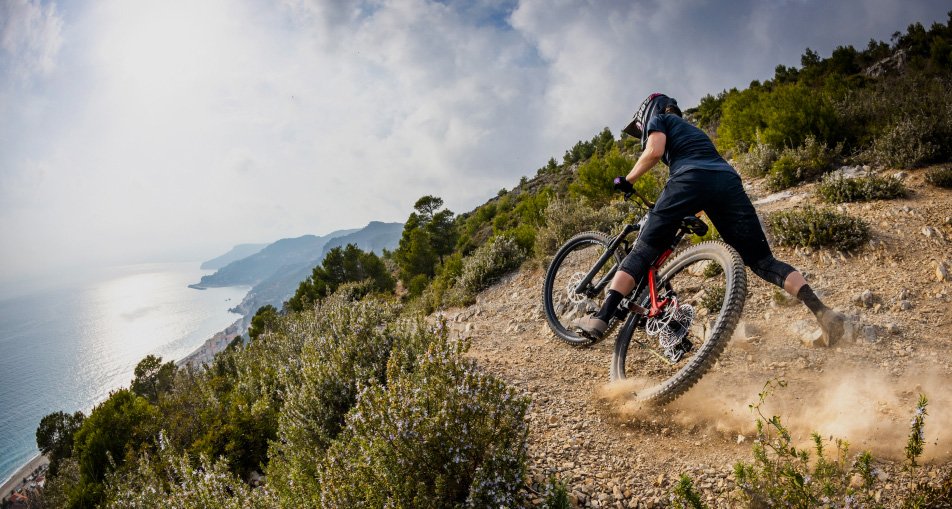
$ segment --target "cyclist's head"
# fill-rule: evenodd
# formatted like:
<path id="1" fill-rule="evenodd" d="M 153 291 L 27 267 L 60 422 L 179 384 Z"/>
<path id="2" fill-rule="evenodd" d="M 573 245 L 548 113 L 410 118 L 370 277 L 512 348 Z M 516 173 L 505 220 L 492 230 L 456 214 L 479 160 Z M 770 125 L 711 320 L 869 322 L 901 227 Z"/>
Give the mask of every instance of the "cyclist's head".
<path id="1" fill-rule="evenodd" d="M 669 113 L 674 114 L 680 117 L 682 113 L 677 104 L 676 100 L 660 93 L 653 93 L 645 99 L 635 114 L 633 120 L 621 131 L 641 140 L 643 147 L 646 142 L 646 135 L 644 130 L 651 118 L 662 113 Z"/>

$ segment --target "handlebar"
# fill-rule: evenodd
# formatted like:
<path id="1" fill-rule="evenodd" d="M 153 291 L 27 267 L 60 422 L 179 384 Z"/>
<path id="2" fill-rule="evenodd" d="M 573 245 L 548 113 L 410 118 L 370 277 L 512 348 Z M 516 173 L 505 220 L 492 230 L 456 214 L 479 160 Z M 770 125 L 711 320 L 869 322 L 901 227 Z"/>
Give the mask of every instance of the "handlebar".
<path id="1" fill-rule="evenodd" d="M 635 196 L 646 206 L 650 209 L 654 207 L 655 203 L 647 199 L 634 188 L 633 185 L 624 178 L 619 176 L 614 179 L 613 184 L 616 190 L 623 192 L 625 200 L 629 199 L 633 196 Z"/>
<path id="2" fill-rule="evenodd" d="M 655 205 L 655 202 L 650 201 L 638 192 L 637 190 L 633 189 L 631 193 L 625 193 L 625 200 L 630 199 L 632 195 L 636 196 L 642 203 L 650 209 L 653 209 Z"/>

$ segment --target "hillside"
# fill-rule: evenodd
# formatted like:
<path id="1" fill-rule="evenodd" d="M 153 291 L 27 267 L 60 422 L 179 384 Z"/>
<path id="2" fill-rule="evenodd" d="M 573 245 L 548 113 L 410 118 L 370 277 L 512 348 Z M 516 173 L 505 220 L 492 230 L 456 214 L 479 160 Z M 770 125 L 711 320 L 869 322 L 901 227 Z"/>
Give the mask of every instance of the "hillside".
<path id="1" fill-rule="evenodd" d="M 200 282 L 194 286 L 199 288 L 248 285 L 252 286 L 257 284 L 279 271 L 308 264 L 317 258 L 328 241 L 336 236 L 351 233 L 355 230 L 341 230 L 324 236 L 306 235 L 295 238 L 280 239 L 254 254 L 230 263 L 210 275 L 203 276 Z"/>
<path id="2" fill-rule="evenodd" d="M 333 238 L 326 243 L 323 249 L 323 255 L 327 254 L 330 250 L 336 247 L 343 247 L 352 243 L 365 252 L 373 252 L 379 255 L 385 250 L 394 250 L 403 230 L 403 223 L 386 223 L 378 221 L 371 221 L 367 226 L 355 232 Z"/>
<path id="3" fill-rule="evenodd" d="M 245 316 L 245 326 L 250 322 L 250 318 L 261 306 L 270 305 L 280 309 L 285 301 L 293 295 L 299 284 L 310 276 L 314 267 L 319 265 L 329 251 L 334 248 L 354 244 L 365 251 L 380 254 L 385 250 L 392 250 L 397 246 L 403 227 L 403 223 L 385 223 L 377 221 L 372 221 L 364 228 L 346 231 L 347 233 L 336 232 L 329 235 L 321 250 L 321 254 L 303 263 L 281 267 L 270 276 L 255 284 L 239 305 L 234 308 L 235 311 Z"/>
<path id="4" fill-rule="evenodd" d="M 269 244 L 240 244 L 235 246 L 230 250 L 224 254 L 202 263 L 200 267 L 203 270 L 217 270 L 229 264 L 257 253 Z"/>
<path id="5" fill-rule="evenodd" d="M 777 304 L 773 288 L 748 271 L 750 289 L 741 327 L 712 372 L 673 405 L 643 413 L 625 398 L 624 392 L 607 386 L 613 337 L 590 348 L 577 349 L 560 342 L 549 331 L 541 311 L 541 290 L 544 268 L 526 267 L 479 295 L 474 305 L 444 312 L 455 334 L 472 339 L 470 355 L 484 368 L 531 395 L 534 403 L 530 411 L 530 460 L 534 488 L 541 493 L 550 475 L 564 480 L 573 499 L 585 507 L 664 507 L 679 475 L 689 473 L 711 507 L 725 507 L 733 489 L 733 463 L 750 460 L 755 416 L 748 408 L 768 380 L 781 377 L 790 385 L 768 398 L 768 409 L 784 418 L 799 445 L 809 441 L 809 432 L 848 439 L 854 452 L 869 448 L 880 459 L 885 487 L 880 496 L 889 508 L 895 506 L 911 477 L 900 465 L 917 394 L 924 391 L 931 401 L 926 433 L 928 465 L 918 475 L 927 479 L 940 479 L 950 472 L 952 440 L 945 431 L 952 422 L 952 361 L 952 283 L 936 279 L 937 262 L 951 260 L 948 239 L 952 239 L 952 193 L 923 183 L 923 170 L 914 170 L 904 179 L 911 192 L 907 199 L 842 205 L 849 213 L 865 218 L 874 227 L 870 245 L 851 256 L 828 250 L 775 248 L 776 255 L 803 269 L 830 304 L 855 316 L 873 331 L 856 341 L 829 348 L 807 348 L 792 325 L 811 316 L 804 306 Z M 757 207 L 763 213 L 816 203 L 813 183 L 794 188 L 786 197 Z M 754 200 L 770 196 L 762 181 L 753 181 L 749 192 Z M 869 309 L 857 297 L 867 290 L 874 295 Z"/>
<path id="6" fill-rule="evenodd" d="M 182 369 L 146 357 L 128 390 L 115 391 L 74 429 L 45 429 L 63 440 L 50 461 L 66 474 L 51 477 L 45 494 L 70 501 L 153 507 L 184 506 L 299 507 L 705 507 L 927 507 L 952 503 L 952 442 L 945 431 L 952 422 L 952 286 L 952 190 L 952 72 L 952 15 L 949 25 L 912 25 L 891 44 L 872 41 L 866 51 L 840 46 L 825 60 L 808 48 L 800 69 L 777 66 L 775 78 L 705 98 L 685 115 L 708 132 L 739 172 L 772 237 L 776 256 L 798 267 L 825 301 L 850 315 L 851 335 L 830 347 L 818 347 L 809 311 L 750 273 L 742 320 L 717 363 L 689 392 L 664 407 L 634 404 L 631 385 L 607 385 L 614 335 L 583 349 L 555 340 L 542 314 L 541 288 L 547 262 L 565 240 L 582 231 L 613 231 L 645 212 L 620 200 L 610 181 L 630 170 L 641 148 L 632 137 L 615 138 L 608 128 L 571 149 L 472 211 L 456 215 L 428 193 L 414 203 L 396 249 L 374 265 L 401 282 L 381 287 L 366 281 L 359 250 L 313 273 L 314 291 L 297 306 L 257 313 L 246 342 L 234 342 L 238 324 L 215 339 L 224 350 L 201 358 L 208 369 Z M 658 165 L 635 183 L 640 192 L 656 198 L 665 182 L 666 170 Z M 683 294 L 696 301 L 716 294 L 706 265 Z M 257 274 L 259 286 L 272 277 L 299 277 L 286 262 L 273 265 L 281 276 Z M 649 378 L 653 356 L 639 365 Z M 219 270 L 266 254 L 271 248 Z M 571 271 L 558 287 L 570 287 Z M 689 486 L 701 494 L 691 503 Z"/>

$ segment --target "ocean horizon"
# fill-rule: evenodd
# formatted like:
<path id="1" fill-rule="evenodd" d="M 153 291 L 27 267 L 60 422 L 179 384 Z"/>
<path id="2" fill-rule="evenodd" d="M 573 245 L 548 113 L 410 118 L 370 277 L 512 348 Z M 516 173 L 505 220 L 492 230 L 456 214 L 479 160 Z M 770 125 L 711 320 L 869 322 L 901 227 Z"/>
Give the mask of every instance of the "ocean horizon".
<path id="1" fill-rule="evenodd" d="M 117 266 L 99 273 L 93 278 L 56 285 L 18 288 L 14 295 L 0 296 L 0 408 L 5 409 L 0 414 L 0 482 L 4 482 L 38 453 L 34 433 L 42 417 L 56 411 L 89 413 L 94 406 L 107 398 L 110 392 L 129 385 L 136 364 L 149 354 L 162 357 L 164 361 L 178 360 L 193 352 L 214 334 L 224 329 L 241 316 L 227 310 L 240 303 L 249 287 L 233 287 L 198 290 L 186 287 L 213 271 L 201 270 L 198 262 L 182 263 L 157 263 Z"/>

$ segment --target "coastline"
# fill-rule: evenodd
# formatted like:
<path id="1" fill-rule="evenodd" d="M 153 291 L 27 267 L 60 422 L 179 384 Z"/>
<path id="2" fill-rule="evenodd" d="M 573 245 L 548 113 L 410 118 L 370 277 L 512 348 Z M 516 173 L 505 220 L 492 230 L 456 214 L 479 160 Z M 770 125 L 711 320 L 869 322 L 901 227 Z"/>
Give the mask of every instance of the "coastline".
<path id="1" fill-rule="evenodd" d="M 204 341 L 202 345 L 186 356 L 176 361 L 176 365 L 181 366 L 189 365 L 198 368 L 213 361 L 216 354 L 222 351 L 240 334 L 245 318 L 241 317 L 221 331 Z M 16 469 L 0 486 L 0 499 L 4 499 L 9 496 L 11 492 L 23 486 L 23 479 L 31 474 L 38 468 L 49 464 L 49 458 L 39 453 Z"/>
<path id="2" fill-rule="evenodd" d="M 209 364 L 213 361 L 216 354 L 222 351 L 240 334 L 247 328 L 245 316 L 240 315 L 230 325 L 208 337 L 189 353 L 175 361 L 178 366 L 190 365 L 200 369 L 205 364 Z M 0 500 L 4 500 L 11 495 L 11 491 L 21 488 L 23 479 L 30 476 L 37 468 L 48 465 L 49 459 L 34 449 L 33 453 L 22 463 L 14 467 L 12 472 L 0 479 Z M 205 291 L 205 287 L 197 288 L 198 284 L 187 284 L 188 288 Z M 247 296 L 248 291 L 242 292 Z"/>
<path id="3" fill-rule="evenodd" d="M 216 354 L 224 350 L 235 338 L 239 336 L 244 329 L 245 317 L 241 317 L 223 330 L 216 333 L 195 350 L 175 363 L 180 367 L 189 366 L 200 368 L 204 365 L 209 364 L 213 361 Z"/>
<path id="4" fill-rule="evenodd" d="M 0 499 L 8 497 L 11 491 L 15 490 L 23 485 L 23 479 L 31 474 L 38 468 L 42 466 L 48 465 L 49 461 L 47 457 L 41 454 L 38 454 L 29 461 L 20 467 L 13 473 L 9 479 L 5 480 L 0 488 Z"/>

